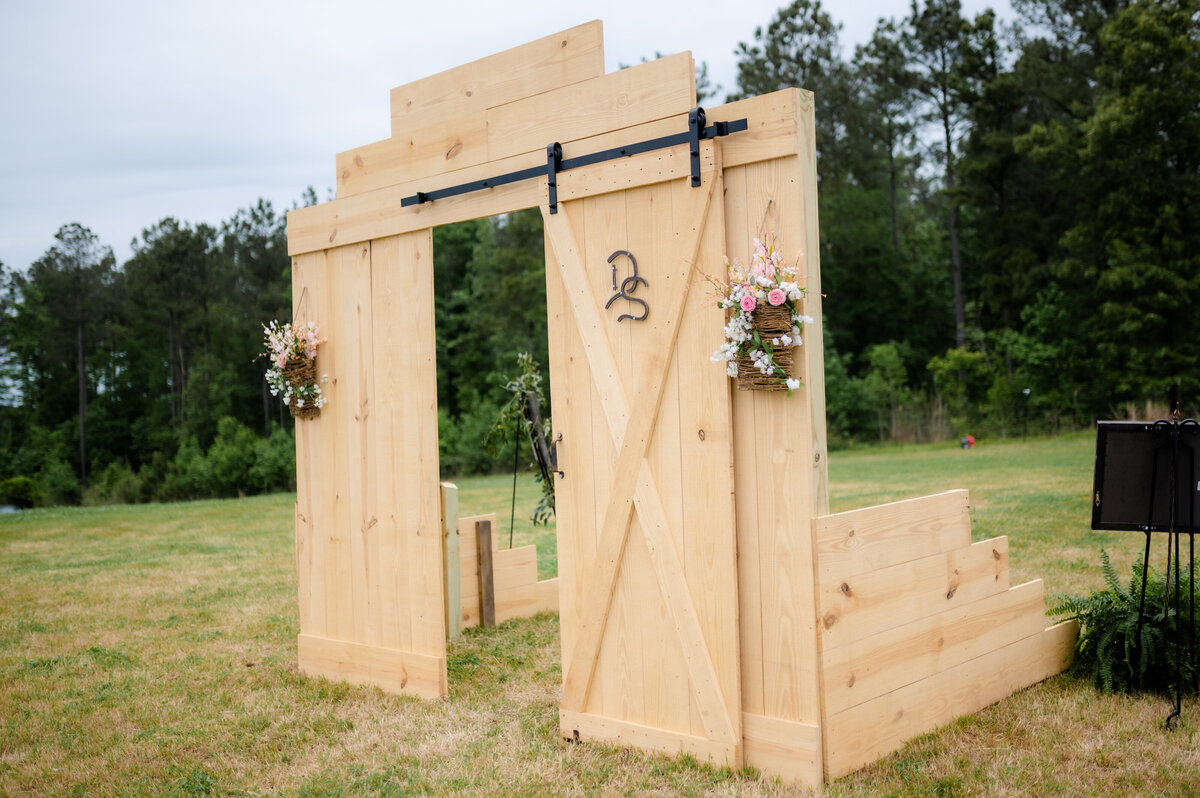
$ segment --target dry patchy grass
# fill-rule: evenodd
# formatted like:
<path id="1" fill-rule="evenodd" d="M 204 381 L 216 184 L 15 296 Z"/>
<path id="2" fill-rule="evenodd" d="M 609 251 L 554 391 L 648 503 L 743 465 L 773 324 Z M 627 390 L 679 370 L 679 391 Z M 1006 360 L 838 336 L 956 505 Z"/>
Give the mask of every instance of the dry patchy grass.
<path id="1" fill-rule="evenodd" d="M 271 496 L 223 502 L 39 511 L 0 518 L 0 795 L 317 795 L 485 794 L 792 795 L 800 792 L 761 775 L 600 745 L 567 744 L 556 733 L 560 672 L 557 617 L 548 615 L 469 633 L 449 646 L 450 697 L 433 703 L 299 676 L 295 669 L 296 597 L 291 496 Z M 1069 674 L 1051 680 L 916 740 L 893 755 L 826 788 L 830 795 L 1200 795 L 1200 704 L 1189 699 L 1179 730 L 1161 728 L 1169 703 L 1159 696 L 1104 696 Z M 1010 534 L 1014 582 L 1044 576 L 1049 590 L 1080 592 L 1100 586 L 1098 551 L 1103 545 L 1123 567 L 1140 553 L 1141 536 L 1087 531 L 1092 439 L 1079 438 L 988 444 L 969 453 L 943 446 L 834 454 L 830 467 L 835 510 L 960 487 L 971 488 L 975 537 Z M 460 481 L 463 513 L 496 511 L 506 544 L 511 481 L 502 477 Z M 553 531 L 523 523 L 537 495 L 527 478 L 519 487 L 515 544 L 538 542 L 542 577 L 553 574 Z"/>

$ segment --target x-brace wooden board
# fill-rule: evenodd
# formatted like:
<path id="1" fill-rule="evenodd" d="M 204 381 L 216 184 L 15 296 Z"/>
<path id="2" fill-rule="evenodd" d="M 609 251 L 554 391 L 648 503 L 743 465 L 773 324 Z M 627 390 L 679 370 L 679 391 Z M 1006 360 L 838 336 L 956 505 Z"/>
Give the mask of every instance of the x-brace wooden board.
<path id="1" fill-rule="evenodd" d="M 566 715 L 585 712 L 623 558 L 631 529 L 634 509 L 667 612 L 681 644 L 691 688 L 707 738 L 733 762 L 739 759 L 741 736 L 738 697 L 724 692 L 701 622 L 647 454 L 664 393 L 667 374 L 676 346 L 688 291 L 676 290 L 665 308 L 654 308 L 660 319 L 655 329 L 661 343 L 639 362 L 640 376 L 631 402 L 623 386 L 601 303 L 592 289 L 568 213 L 550 214 L 543 208 L 546 236 L 568 298 L 616 455 L 610 498 L 603 512 L 597 553 L 585 594 L 593 599 L 583 607 L 575 643 L 566 661 L 562 708 Z M 723 225 L 720 201 L 720 168 L 704 174 L 701 187 L 683 192 L 687 223 L 675 231 L 675 251 L 684 253 L 683 287 L 692 282 L 706 224 Z"/>

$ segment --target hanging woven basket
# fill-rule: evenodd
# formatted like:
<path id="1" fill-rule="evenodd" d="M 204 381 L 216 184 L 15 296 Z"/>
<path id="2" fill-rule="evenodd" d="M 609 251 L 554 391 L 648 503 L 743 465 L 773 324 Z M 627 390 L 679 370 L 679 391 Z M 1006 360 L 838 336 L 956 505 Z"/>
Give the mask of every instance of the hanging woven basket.
<path id="1" fill-rule="evenodd" d="M 288 406 L 292 417 L 305 419 L 317 417 L 321 411 L 314 399 L 307 400 L 302 408 L 297 406 L 300 398 L 297 393 L 299 389 L 307 385 L 315 383 L 316 373 L 315 360 L 303 357 L 295 357 L 288 360 L 282 370 L 283 375 L 293 390 Z"/>
<path id="2" fill-rule="evenodd" d="M 794 347 L 774 347 L 774 359 L 777 366 L 786 373 L 782 376 L 777 372 L 765 375 L 755 366 L 753 360 L 747 355 L 740 356 L 737 361 L 738 369 L 737 381 L 739 390 L 766 391 L 787 391 L 786 379 L 793 376 Z M 785 305 L 776 306 L 764 305 L 753 311 L 751 315 L 751 322 L 762 338 L 767 341 L 791 332 L 793 325 L 791 310 Z"/>

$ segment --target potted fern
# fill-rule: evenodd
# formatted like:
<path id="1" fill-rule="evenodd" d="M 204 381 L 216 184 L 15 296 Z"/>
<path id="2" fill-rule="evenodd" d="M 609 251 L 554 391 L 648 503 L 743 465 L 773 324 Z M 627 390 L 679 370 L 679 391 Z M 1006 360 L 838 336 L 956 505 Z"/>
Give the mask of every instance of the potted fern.
<path id="1" fill-rule="evenodd" d="M 1123 585 L 1107 553 L 1101 550 L 1102 575 L 1108 588 L 1084 596 L 1058 595 L 1051 609 L 1052 614 L 1079 621 L 1081 631 L 1076 647 L 1075 668 L 1087 671 L 1097 687 L 1106 692 L 1133 689 L 1165 693 L 1177 687 L 1175 681 L 1177 673 L 1184 692 L 1195 692 L 1197 664 L 1189 655 L 1188 641 L 1200 641 L 1200 628 L 1192 605 L 1194 570 L 1181 569 L 1178 584 L 1171 584 L 1169 600 L 1167 579 L 1152 569 L 1147 575 L 1144 608 L 1141 602 L 1142 564 L 1134 563 L 1128 586 Z"/>

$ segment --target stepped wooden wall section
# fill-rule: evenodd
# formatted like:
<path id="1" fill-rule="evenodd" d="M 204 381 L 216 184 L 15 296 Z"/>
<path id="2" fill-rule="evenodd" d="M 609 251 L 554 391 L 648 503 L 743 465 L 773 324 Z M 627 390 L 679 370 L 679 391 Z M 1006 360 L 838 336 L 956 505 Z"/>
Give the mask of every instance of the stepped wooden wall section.
<path id="1" fill-rule="evenodd" d="M 967 491 L 957 491 L 815 518 L 812 526 L 817 560 L 817 612 L 823 676 L 825 771 L 832 779 L 872 762 L 902 745 L 906 740 L 982 708 L 1066 668 L 1078 630 L 1073 622 L 1047 628 L 1041 579 L 1010 587 L 1006 536 L 971 543 Z"/>

